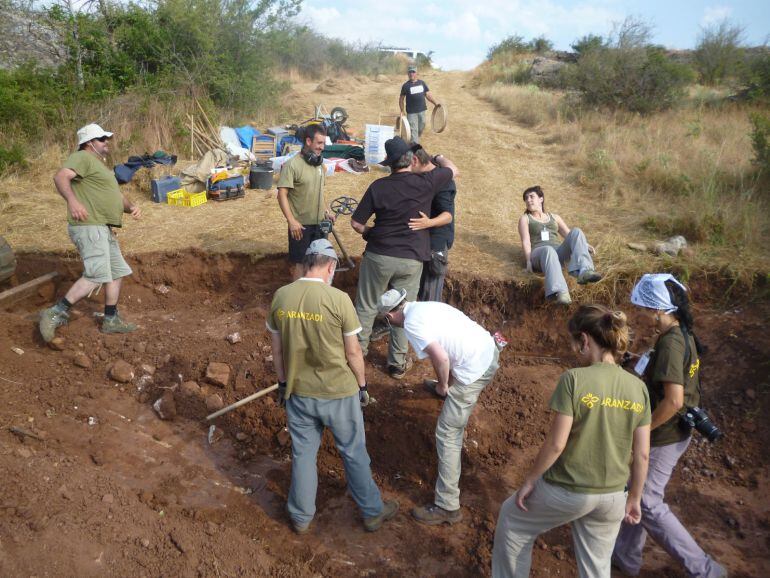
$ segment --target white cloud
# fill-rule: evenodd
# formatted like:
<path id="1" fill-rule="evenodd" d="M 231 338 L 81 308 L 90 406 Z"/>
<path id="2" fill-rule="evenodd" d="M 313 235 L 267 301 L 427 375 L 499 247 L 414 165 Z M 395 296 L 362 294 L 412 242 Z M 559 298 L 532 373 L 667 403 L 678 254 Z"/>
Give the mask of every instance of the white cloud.
<path id="1" fill-rule="evenodd" d="M 701 26 L 705 28 L 709 26 L 720 22 L 730 17 L 732 12 L 732 8 L 728 6 L 711 6 L 705 8 L 703 15 L 700 21 Z"/>

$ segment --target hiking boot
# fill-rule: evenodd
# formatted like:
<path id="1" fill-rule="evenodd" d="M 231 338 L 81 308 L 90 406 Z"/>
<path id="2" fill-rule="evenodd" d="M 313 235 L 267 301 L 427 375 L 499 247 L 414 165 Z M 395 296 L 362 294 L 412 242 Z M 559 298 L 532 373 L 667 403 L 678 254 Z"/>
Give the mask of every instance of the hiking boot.
<path id="1" fill-rule="evenodd" d="M 310 529 L 310 522 L 303 524 L 292 519 L 291 522 L 292 529 L 296 534 L 301 535 L 308 533 Z"/>
<path id="2" fill-rule="evenodd" d="M 433 503 L 427 506 L 414 508 L 411 515 L 419 522 L 426 525 L 438 525 L 446 523 L 451 525 L 461 521 L 463 517 L 460 509 L 452 511 L 446 510 Z"/>
<path id="3" fill-rule="evenodd" d="M 388 369 L 390 377 L 394 378 L 399 380 L 403 378 L 406 374 L 413 366 L 413 362 L 411 358 L 407 357 L 404 365 L 400 366 L 390 365 Z"/>
<path id="4" fill-rule="evenodd" d="M 548 297 L 547 299 L 553 303 L 559 305 L 566 306 L 570 305 L 572 301 L 569 292 L 559 292 Z"/>
<path id="5" fill-rule="evenodd" d="M 399 504 L 397 500 L 390 500 L 385 502 L 384 502 L 382 511 L 379 515 L 367 518 L 364 518 L 363 523 L 366 531 L 373 532 L 379 530 L 383 523 L 393 518 L 399 510 Z"/>
<path id="6" fill-rule="evenodd" d="M 591 269 L 588 269 L 583 271 L 578 275 L 577 280 L 577 284 L 584 284 L 593 283 L 597 282 L 602 279 L 602 275 L 596 271 Z"/>
<path id="7" fill-rule="evenodd" d="M 129 333 L 134 331 L 137 329 L 137 325 L 133 323 L 127 322 L 121 319 L 119 315 L 115 315 L 113 316 L 105 317 L 102 323 L 101 330 L 104 333 Z"/>
<path id="8" fill-rule="evenodd" d="M 372 332 L 370 336 L 370 342 L 374 342 L 380 340 L 386 336 L 390 334 L 390 328 L 387 324 L 381 323 L 383 324 L 377 324 L 373 327 Z"/>
<path id="9" fill-rule="evenodd" d="M 55 336 L 55 332 L 56 328 L 69 322 L 69 315 L 68 311 L 56 307 L 56 305 L 41 311 L 39 315 L 39 330 L 43 339 L 47 343 L 51 342 Z"/>

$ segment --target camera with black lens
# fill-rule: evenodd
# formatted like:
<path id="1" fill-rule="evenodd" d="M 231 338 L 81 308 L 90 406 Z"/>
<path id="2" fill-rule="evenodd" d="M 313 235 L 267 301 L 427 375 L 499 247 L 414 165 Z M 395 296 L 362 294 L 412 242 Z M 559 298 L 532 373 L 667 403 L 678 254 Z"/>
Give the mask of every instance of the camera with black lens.
<path id="1" fill-rule="evenodd" d="M 319 226 L 319 230 L 320 230 L 322 234 L 326 235 L 330 234 L 332 230 L 333 224 L 331 220 L 325 220 L 327 219 L 320 221 Z"/>
<path id="2" fill-rule="evenodd" d="M 680 426 L 687 431 L 694 429 L 706 438 L 709 442 L 714 442 L 722 438 L 724 434 L 719 429 L 711 420 L 703 408 L 695 407 L 687 407 L 685 413 L 680 416 Z"/>

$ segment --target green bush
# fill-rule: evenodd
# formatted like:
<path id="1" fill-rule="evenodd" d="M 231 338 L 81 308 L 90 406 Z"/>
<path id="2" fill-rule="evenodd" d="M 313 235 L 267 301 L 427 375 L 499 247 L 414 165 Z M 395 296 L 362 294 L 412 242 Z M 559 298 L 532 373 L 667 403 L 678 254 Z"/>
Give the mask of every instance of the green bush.
<path id="1" fill-rule="evenodd" d="M 770 103 L 770 49 L 765 49 L 748 59 L 748 63 L 745 69 L 743 80 L 748 89 L 748 95 L 752 100 L 756 100 L 765 103 Z"/>
<path id="2" fill-rule="evenodd" d="M 700 75 L 700 79 L 703 84 L 712 85 L 720 83 L 732 76 L 738 76 L 743 58 L 743 51 L 740 46 L 743 38 L 743 28 L 726 20 L 725 20 L 703 29 L 699 36 L 694 54 L 694 64 Z"/>
<path id="3" fill-rule="evenodd" d="M 604 39 L 602 36 L 593 34 L 588 34 L 577 40 L 570 46 L 579 57 L 593 50 L 604 48 L 606 44 Z"/>
<path id="4" fill-rule="evenodd" d="M 759 113 L 754 113 L 750 115 L 750 121 L 752 126 L 751 139 L 755 156 L 754 161 L 765 175 L 770 175 L 770 117 Z"/>
<path id="5" fill-rule="evenodd" d="M 7 147 L 0 144 L 0 176 L 1 176 L 13 168 L 23 168 L 27 165 L 24 151 L 20 144 L 15 143 Z"/>
<path id="6" fill-rule="evenodd" d="M 627 20 L 618 31 L 613 40 L 601 46 L 595 46 L 583 53 L 576 64 L 564 70 L 563 78 L 566 85 L 578 91 L 581 95 L 583 103 L 589 106 L 606 106 L 645 114 L 669 108 L 678 102 L 684 95 L 684 89 L 694 78 L 692 70 L 688 67 L 671 61 L 662 48 L 649 44 L 649 29 L 639 22 Z"/>

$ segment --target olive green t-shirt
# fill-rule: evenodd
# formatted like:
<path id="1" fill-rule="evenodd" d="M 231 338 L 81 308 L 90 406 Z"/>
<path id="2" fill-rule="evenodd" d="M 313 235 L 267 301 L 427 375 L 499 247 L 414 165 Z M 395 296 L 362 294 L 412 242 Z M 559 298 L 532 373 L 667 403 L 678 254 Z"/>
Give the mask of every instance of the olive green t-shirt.
<path id="1" fill-rule="evenodd" d="M 548 212 L 549 220 L 545 222 L 541 222 L 535 219 L 528 213 L 527 213 L 531 250 L 541 246 L 546 246 L 559 247 L 561 243 L 558 234 L 558 226 L 552 214 Z M 543 233 L 547 234 L 548 238 L 544 239 Z"/>
<path id="2" fill-rule="evenodd" d="M 571 369 L 562 374 L 550 402 L 550 407 L 559 413 L 573 417 L 573 423 L 565 449 L 553 465 L 543 476 L 547 482 L 561 486 L 573 492 L 591 494 L 618 492 L 624 489 L 630 473 L 629 463 L 633 444 L 633 434 L 638 427 L 650 424 L 651 416 L 649 396 L 647 389 L 642 381 L 615 364 L 595 363 L 588 367 Z"/>
<path id="3" fill-rule="evenodd" d="M 348 295 L 318 279 L 302 278 L 281 288 L 275 293 L 266 323 L 268 330 L 281 335 L 284 366 L 287 384 L 287 397 L 292 394 L 323 399 L 336 399 L 350 396 L 358 393 L 358 383 L 347 363 L 344 345 L 344 336 L 355 335 L 362 330 L 356 312 Z"/>
<path id="4" fill-rule="evenodd" d="M 699 372 L 700 364 L 693 336 L 689 334 L 690 348 L 690 357 L 685 361 L 685 341 L 680 327 L 674 326 L 658 338 L 648 364 L 644 377 L 649 389 L 653 410 L 664 397 L 664 382 L 679 384 L 684 386 L 684 407 L 698 406 L 700 402 L 699 387 Z M 661 446 L 679 442 L 689 437 L 690 433 L 679 426 L 680 415 L 677 413 L 668 421 L 651 431 L 651 446 Z"/>
<path id="5" fill-rule="evenodd" d="M 325 202 L 323 196 L 323 190 L 325 178 L 323 165 L 315 167 L 307 163 L 299 152 L 282 166 L 277 186 L 277 188 L 288 188 L 288 199 L 294 217 L 303 225 L 312 225 L 317 224 L 324 219 Z"/>
<path id="6" fill-rule="evenodd" d="M 68 215 L 68 222 L 72 225 L 110 225 L 120 227 L 122 223 L 123 209 L 123 200 L 118 183 L 113 172 L 99 159 L 92 153 L 85 151 L 77 151 L 69 156 L 63 167 L 74 171 L 77 175 L 71 182 L 71 186 L 76 197 L 85 207 L 89 213 L 86 221 L 77 221 Z"/>

